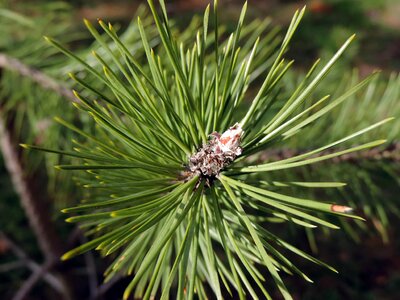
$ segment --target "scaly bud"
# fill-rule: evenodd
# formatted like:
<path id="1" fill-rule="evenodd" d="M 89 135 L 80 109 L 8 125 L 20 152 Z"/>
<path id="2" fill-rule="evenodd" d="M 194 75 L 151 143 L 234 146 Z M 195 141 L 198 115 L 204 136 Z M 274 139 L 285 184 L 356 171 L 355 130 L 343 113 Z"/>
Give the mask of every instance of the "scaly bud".
<path id="1" fill-rule="evenodd" d="M 216 132 L 210 134 L 211 140 L 189 158 L 188 166 L 190 177 L 196 175 L 196 174 L 203 178 L 206 178 L 208 184 L 210 184 L 215 177 L 219 174 L 221 170 L 233 162 L 235 158 L 241 154 L 242 150 L 240 147 L 240 141 L 243 131 L 240 125 L 237 123 L 225 131 L 222 135 Z"/>

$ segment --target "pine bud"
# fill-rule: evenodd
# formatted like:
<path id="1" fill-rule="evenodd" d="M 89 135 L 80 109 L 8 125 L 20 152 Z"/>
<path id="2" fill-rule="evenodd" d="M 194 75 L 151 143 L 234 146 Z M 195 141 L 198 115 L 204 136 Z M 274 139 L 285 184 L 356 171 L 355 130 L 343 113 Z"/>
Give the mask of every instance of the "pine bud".
<path id="1" fill-rule="evenodd" d="M 211 138 L 208 143 L 203 145 L 199 150 L 190 157 L 188 166 L 191 176 L 198 175 L 208 180 L 208 184 L 219 174 L 221 170 L 233 162 L 237 156 L 238 156 L 242 153 L 242 149 L 240 147 L 240 139 L 243 134 L 243 130 L 240 125 L 237 123 L 222 134 L 215 132 L 211 134 Z"/>

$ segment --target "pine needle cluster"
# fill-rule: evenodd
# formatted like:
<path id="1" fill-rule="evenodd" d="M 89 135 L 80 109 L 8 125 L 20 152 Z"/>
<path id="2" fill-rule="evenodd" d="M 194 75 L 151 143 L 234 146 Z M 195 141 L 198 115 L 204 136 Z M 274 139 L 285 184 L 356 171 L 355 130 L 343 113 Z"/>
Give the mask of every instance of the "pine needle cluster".
<path id="1" fill-rule="evenodd" d="M 99 20 L 100 32 L 87 20 L 85 25 L 101 47 L 102 54 L 95 50 L 94 57 L 102 66 L 101 72 L 68 50 L 55 40 L 47 38 L 50 43 L 75 60 L 90 74 L 90 82 L 79 74 L 70 76 L 97 99 L 86 96 L 84 92 L 74 92 L 78 100 L 74 105 L 92 118 L 97 128 L 91 133 L 61 119 L 57 121 L 81 136 L 71 151 L 55 150 L 34 146 L 28 147 L 79 158 L 82 164 L 58 165 L 58 169 L 87 171 L 81 183 L 91 191 L 88 200 L 62 211 L 72 215 L 66 221 L 80 223 L 89 236 L 89 241 L 65 254 L 63 260 L 96 248 L 103 255 L 114 255 L 115 259 L 106 272 L 106 281 L 119 274 L 134 275 L 123 296 L 126 300 L 133 292 L 136 297 L 148 299 L 157 295 L 163 300 L 172 295 L 179 299 L 207 298 L 208 287 L 221 300 L 225 292 L 243 299 L 247 297 L 272 299 L 268 287 L 273 280 L 285 299 L 292 299 L 282 279 L 282 273 L 294 274 L 311 281 L 284 253 L 291 252 L 305 259 L 335 271 L 329 266 L 273 234 L 268 227 L 271 218 L 279 218 L 289 223 L 306 228 L 324 227 L 338 230 L 337 225 L 325 219 L 326 215 L 359 219 L 344 203 L 332 203 L 290 195 L 284 188 L 293 184 L 305 188 L 336 188 L 344 185 L 340 182 L 270 182 L 274 172 L 284 172 L 380 145 L 386 141 L 381 139 L 355 144 L 356 139 L 388 122 L 391 118 L 366 126 L 306 152 L 282 159 L 265 158 L 262 162 L 255 163 L 254 157 L 278 144 L 282 145 L 302 135 L 305 128 L 311 127 L 338 105 L 344 102 L 370 82 L 374 74 L 337 95 L 331 100 L 328 94 L 314 100 L 315 90 L 344 52 L 355 36 L 350 37 L 330 60 L 322 66 L 319 59 L 283 102 L 280 87 L 294 62 L 283 59 L 305 10 L 296 12 L 277 51 L 260 51 L 263 40 L 256 37 L 249 48 L 247 43 L 241 46 L 241 37 L 247 5 L 243 6 L 236 28 L 226 40 L 222 40 L 218 24 L 218 2 L 214 1 L 213 12 L 206 8 L 202 24 L 192 43 L 182 43 L 175 37 L 163 0 L 159 2 L 161 11 L 149 0 L 159 42 L 157 47 L 151 44 L 148 33 L 153 31 L 152 25 L 144 26 L 139 17 L 137 24 L 146 64 L 142 63 L 120 38 L 112 25 Z M 261 73 L 263 78 L 259 88 L 255 92 L 249 88 Z M 105 87 L 107 92 L 100 91 L 93 83 L 93 77 Z M 263 57 L 266 64 L 260 63 L 259 54 Z"/>

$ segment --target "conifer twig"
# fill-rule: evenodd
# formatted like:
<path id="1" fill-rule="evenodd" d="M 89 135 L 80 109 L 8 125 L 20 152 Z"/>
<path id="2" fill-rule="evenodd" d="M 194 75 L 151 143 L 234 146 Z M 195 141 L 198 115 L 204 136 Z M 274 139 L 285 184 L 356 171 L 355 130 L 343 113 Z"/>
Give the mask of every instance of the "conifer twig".
<path id="1" fill-rule="evenodd" d="M 19 60 L 11 57 L 3 53 L 0 53 L 0 69 L 5 69 L 14 71 L 18 73 L 23 76 L 28 77 L 41 86 L 45 89 L 51 90 L 71 101 L 76 102 L 78 101 L 70 89 L 62 85 L 44 73 L 38 70 L 26 65 Z"/>
<path id="2" fill-rule="evenodd" d="M 393 142 L 382 148 L 367 149 L 362 152 L 349 153 L 332 159 L 332 162 L 338 163 L 347 162 L 355 162 L 365 160 L 389 160 L 395 162 L 400 162 L 400 142 Z M 281 160 L 296 156 L 306 152 L 298 149 L 286 149 L 278 148 L 265 151 L 256 159 L 260 162 L 267 161 L 274 161 Z M 314 157 L 326 155 L 332 153 L 332 150 L 327 150 L 320 153 Z"/>

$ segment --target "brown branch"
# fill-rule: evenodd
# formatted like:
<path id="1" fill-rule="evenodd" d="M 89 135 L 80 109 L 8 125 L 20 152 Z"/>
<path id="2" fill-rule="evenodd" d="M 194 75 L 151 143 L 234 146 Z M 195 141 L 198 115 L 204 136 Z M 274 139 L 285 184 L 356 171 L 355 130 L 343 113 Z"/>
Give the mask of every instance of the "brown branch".
<path id="1" fill-rule="evenodd" d="M 2 53 L 0 53 L 0 69 L 5 69 L 13 71 L 19 73 L 21 76 L 28 77 L 34 82 L 35 82 L 45 89 L 51 90 L 73 102 L 78 102 L 77 98 L 74 95 L 71 90 L 64 86 L 59 83 L 44 73 L 36 69 L 30 67 L 24 64 L 19 60 Z"/>
<path id="2" fill-rule="evenodd" d="M 3 153 L 5 165 L 10 175 L 15 190 L 20 197 L 20 201 L 40 247 L 46 259 L 45 266 L 45 270 L 38 265 L 30 264 L 34 273 L 24 284 L 22 296 L 17 294 L 16 297 L 24 297 L 42 276 L 47 280 L 49 275 L 47 269 L 53 269 L 60 265 L 59 258 L 65 249 L 61 240 L 57 234 L 49 207 L 50 202 L 46 194 L 35 186 L 35 174 L 26 174 L 24 171 L 24 165 L 18 151 L 17 144 L 13 139 L 12 131 L 13 125 L 5 122 L 2 115 L 1 106 L 0 108 L 0 149 Z M 79 102 L 70 90 L 52 78 L 40 71 L 24 64 L 20 61 L 4 54 L 0 52 L 0 78 L 4 69 L 8 70 L 29 78 L 43 88 L 54 91 L 62 97 L 72 102 Z M 62 287 L 59 291 L 63 296 L 64 299 L 72 299 L 71 293 L 72 289 L 71 278 L 67 273 L 59 273 L 55 278 L 61 283 Z"/>
<path id="3" fill-rule="evenodd" d="M 0 273 L 4 273 L 13 271 L 14 269 L 18 269 L 23 267 L 25 266 L 25 262 L 21 260 L 16 260 L 18 261 L 8 262 L 10 263 L 5 263 L 1 265 L 0 266 Z"/>
<path id="4" fill-rule="evenodd" d="M 379 147 L 361 151 L 362 152 L 356 152 L 350 153 L 333 158 L 332 161 L 336 163 L 347 162 L 357 162 L 365 160 L 370 161 L 386 160 L 396 162 L 400 162 L 400 142 L 394 142 L 389 144 L 384 148 Z M 257 159 L 258 164 L 259 163 L 267 161 L 274 161 L 281 160 L 289 158 L 306 153 L 307 152 L 295 149 L 272 149 L 264 151 Z M 328 151 L 323 151 L 317 155 L 312 156 L 314 157 L 319 157 L 325 155 L 330 154 L 334 152 L 333 150 L 326 150 Z"/>
<path id="5" fill-rule="evenodd" d="M 98 288 L 97 273 L 96 264 L 94 258 L 93 253 L 89 251 L 84 254 L 84 257 L 87 269 L 88 277 L 89 288 L 90 294 L 90 298 L 94 297 L 97 293 Z M 87 242 L 88 242 L 86 237 L 82 234 L 81 235 L 81 243 L 83 244 Z"/>
<path id="6" fill-rule="evenodd" d="M 40 248 L 46 259 L 45 265 L 45 269 L 37 264 L 29 260 L 25 254 L 9 241 L 7 242 L 21 258 L 27 260 L 27 266 L 34 272 L 31 276 L 25 283 L 20 291 L 15 297 L 20 299 L 24 298 L 31 289 L 42 277 L 52 286 L 63 295 L 66 300 L 70 298 L 68 289 L 63 279 L 51 275 L 46 271 L 56 265 L 63 250 L 61 246 L 62 244 L 55 230 L 55 227 L 50 214 L 49 205 L 44 196 L 43 192 L 36 190 L 33 185 L 34 181 L 24 171 L 24 167 L 12 135 L 11 126 L 7 126 L 0 108 L 0 148 L 3 155 L 5 166 L 9 174 L 15 190 L 19 196 L 21 204 L 38 242 Z M 50 89 L 57 91 L 62 95 L 68 97 L 68 93 L 51 79 L 42 73 L 36 71 L 7 56 L 0 54 L 0 77 L 3 67 L 17 72 L 24 76 L 30 76 L 32 80 Z"/>
<path id="7" fill-rule="evenodd" d="M 27 175 L 24 171 L 24 167 L 12 138 L 10 130 L 6 127 L 0 109 L 0 148 L 3 155 L 5 166 L 11 178 L 15 191 L 19 195 L 20 201 L 40 248 L 46 259 L 45 266 L 50 269 L 55 267 L 60 262 L 59 258 L 64 251 L 61 240 L 57 234 L 49 210 L 49 203 L 46 199 L 45 193 L 37 190 L 33 184 L 34 180 Z M 35 283 L 44 276 L 49 280 L 47 271 L 43 272 L 42 267 L 30 263 L 28 266 L 34 270 L 33 274 L 26 282 L 24 291 L 29 292 Z M 62 294 L 64 299 L 71 299 L 71 294 L 68 281 L 68 276 L 64 276 L 63 274 L 59 274 L 58 281 L 62 285 L 62 289 L 58 289 Z"/>
<path id="8" fill-rule="evenodd" d="M 101 284 L 94 295 L 89 298 L 90 300 L 94 300 L 101 299 L 117 282 L 121 280 L 122 276 L 123 275 L 116 274 L 118 275 L 113 276 L 110 280 Z"/>
<path id="9" fill-rule="evenodd" d="M 49 260 L 58 259 L 62 253 L 61 242 L 57 235 L 48 209 L 48 205 L 44 200 L 43 193 L 36 192 L 32 185 L 32 182 L 24 170 L 23 164 L 19 156 L 11 134 L 9 130 L 6 126 L 0 111 L 0 148 L 3 154 L 5 166 L 9 173 L 15 190 L 20 198 L 21 204 L 25 212 L 38 241 L 39 245 L 45 256 Z"/>
<path id="10" fill-rule="evenodd" d="M 13 253 L 19 260 L 18 262 L 22 263 L 26 267 L 32 271 L 33 273 L 37 273 L 44 268 L 34 261 L 27 255 L 23 249 L 22 249 L 13 241 L 6 235 L 0 231 L 0 236 L 7 244 Z M 63 293 L 64 287 L 61 281 L 57 277 L 50 273 L 49 269 L 45 272 L 40 273 L 44 280 L 53 288 L 58 292 Z M 48 266 L 54 266 L 54 264 L 58 262 L 53 260 L 52 262 L 47 262 L 52 264 Z"/>
<path id="11" fill-rule="evenodd" d="M 48 273 L 48 272 L 54 265 L 51 261 L 47 261 L 44 265 L 30 275 L 30 276 L 23 284 L 18 290 L 12 299 L 13 300 L 22 300 L 26 299 L 26 298 L 32 289 L 36 284 L 44 275 Z"/>
<path id="12" fill-rule="evenodd" d="M 17 146 L 13 139 L 12 132 L 8 125 L 3 118 L 0 106 L 0 148 L 3 154 L 5 165 L 9 173 L 15 189 L 21 200 L 21 204 L 24 209 L 30 224 L 37 238 L 39 245 L 47 260 L 58 260 L 64 249 L 63 249 L 61 241 L 56 233 L 45 198 L 43 192 L 37 191 L 33 185 L 34 180 L 27 175 L 24 171 L 24 165 L 18 154 Z M 45 88 L 53 91 L 71 101 L 76 101 L 76 99 L 71 91 L 53 79 L 42 72 L 26 65 L 16 59 L 0 53 L 0 78 L 2 69 L 5 69 L 17 72 L 22 76 L 28 77 L 33 81 Z"/>

